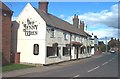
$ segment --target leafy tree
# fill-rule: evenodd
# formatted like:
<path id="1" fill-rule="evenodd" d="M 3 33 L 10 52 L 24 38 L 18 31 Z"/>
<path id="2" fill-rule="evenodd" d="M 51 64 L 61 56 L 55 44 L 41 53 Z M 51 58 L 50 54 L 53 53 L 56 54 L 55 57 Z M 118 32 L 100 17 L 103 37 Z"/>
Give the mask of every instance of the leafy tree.
<path id="1" fill-rule="evenodd" d="M 103 52 L 107 51 L 106 50 L 106 45 L 104 44 L 100 45 L 99 46 L 100 50 Z"/>
<path id="2" fill-rule="evenodd" d="M 111 47 L 116 47 L 117 46 L 115 42 L 113 42 L 108 45 Z"/>

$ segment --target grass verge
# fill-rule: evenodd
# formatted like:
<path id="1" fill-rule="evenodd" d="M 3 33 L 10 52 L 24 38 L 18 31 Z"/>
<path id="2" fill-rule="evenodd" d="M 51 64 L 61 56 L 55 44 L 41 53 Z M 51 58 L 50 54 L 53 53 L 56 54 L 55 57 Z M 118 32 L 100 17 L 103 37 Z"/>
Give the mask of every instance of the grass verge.
<path id="1" fill-rule="evenodd" d="M 27 65 L 21 64 L 9 64 L 11 65 L 7 65 L 2 67 L 2 71 L 3 73 L 6 72 L 17 70 L 22 69 L 34 67 L 34 66 Z"/>

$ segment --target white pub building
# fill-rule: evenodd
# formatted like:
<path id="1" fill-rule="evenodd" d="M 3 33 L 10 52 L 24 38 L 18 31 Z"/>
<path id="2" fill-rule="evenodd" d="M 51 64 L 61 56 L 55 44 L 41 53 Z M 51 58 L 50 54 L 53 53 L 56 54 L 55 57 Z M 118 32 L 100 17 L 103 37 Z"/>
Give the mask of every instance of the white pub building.
<path id="1" fill-rule="evenodd" d="M 20 52 L 20 63 L 27 63 L 38 64 L 42 64 L 44 65 L 54 63 L 76 59 L 88 57 L 92 56 L 91 55 L 91 35 L 90 35 L 84 31 L 84 25 L 85 27 L 84 21 L 79 21 L 79 19 L 77 15 L 74 15 L 73 20 L 73 24 L 71 24 L 49 13 L 48 12 L 48 2 L 39 2 L 39 4 L 38 9 L 34 8 L 30 3 L 27 4 L 18 17 L 16 21 L 17 22 L 19 26 L 18 26 L 17 45 L 17 52 Z"/>

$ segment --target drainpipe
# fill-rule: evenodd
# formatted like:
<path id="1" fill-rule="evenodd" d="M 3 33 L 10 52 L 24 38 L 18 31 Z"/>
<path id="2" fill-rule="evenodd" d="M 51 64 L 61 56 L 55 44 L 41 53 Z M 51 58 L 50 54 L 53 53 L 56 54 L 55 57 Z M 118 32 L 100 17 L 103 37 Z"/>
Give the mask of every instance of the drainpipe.
<path id="1" fill-rule="evenodd" d="M 72 48 L 71 40 L 72 34 L 70 32 L 70 61 L 72 59 L 71 52 L 71 46 Z"/>
<path id="2" fill-rule="evenodd" d="M 79 47 L 77 47 L 76 58 L 77 59 L 78 59 L 78 55 Z"/>

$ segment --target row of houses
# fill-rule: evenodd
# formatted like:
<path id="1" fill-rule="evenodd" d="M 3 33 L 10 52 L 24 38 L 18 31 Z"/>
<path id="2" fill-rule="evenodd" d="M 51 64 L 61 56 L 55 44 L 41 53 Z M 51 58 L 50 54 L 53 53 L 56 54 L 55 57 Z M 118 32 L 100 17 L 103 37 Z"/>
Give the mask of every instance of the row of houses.
<path id="1" fill-rule="evenodd" d="M 108 50 L 110 51 L 115 50 L 113 51 L 119 52 L 120 50 L 120 40 L 115 38 L 113 39 L 112 37 L 111 39 L 108 43 Z"/>
<path id="2" fill-rule="evenodd" d="M 6 18 L 6 17 L 10 19 L 3 20 L 1 20 L 7 24 L 2 24 L 3 32 L 4 32 L 2 37 L 3 37 L 2 45 L 4 45 L 2 51 L 3 63 L 5 62 L 8 63 L 14 62 L 15 63 L 24 63 L 41 64 L 45 65 L 48 64 L 55 63 L 59 62 L 72 60 L 76 59 L 89 57 L 93 55 L 94 55 L 97 50 L 97 48 L 95 47 L 97 44 L 98 40 L 97 36 L 91 35 L 84 31 L 85 24 L 84 21 L 79 20 L 78 16 L 76 15 L 74 15 L 73 20 L 73 24 L 71 24 L 53 15 L 48 12 L 48 2 L 39 2 L 38 9 L 34 7 L 29 3 L 27 4 L 18 17 L 15 22 L 10 23 L 10 20 L 13 13 L 9 8 L 2 3 L 4 6 L 2 6 L 2 14 L 3 18 L 1 19 Z M 7 13 L 3 11 L 5 6 L 5 9 L 7 7 L 11 13 L 12 14 L 8 13 L 9 15 L 10 16 L 4 14 Z M 7 49 L 4 46 L 8 46 Z M 7 41 L 8 39 L 9 43 L 5 41 Z M 6 23 L 9 22 L 9 24 Z"/>

